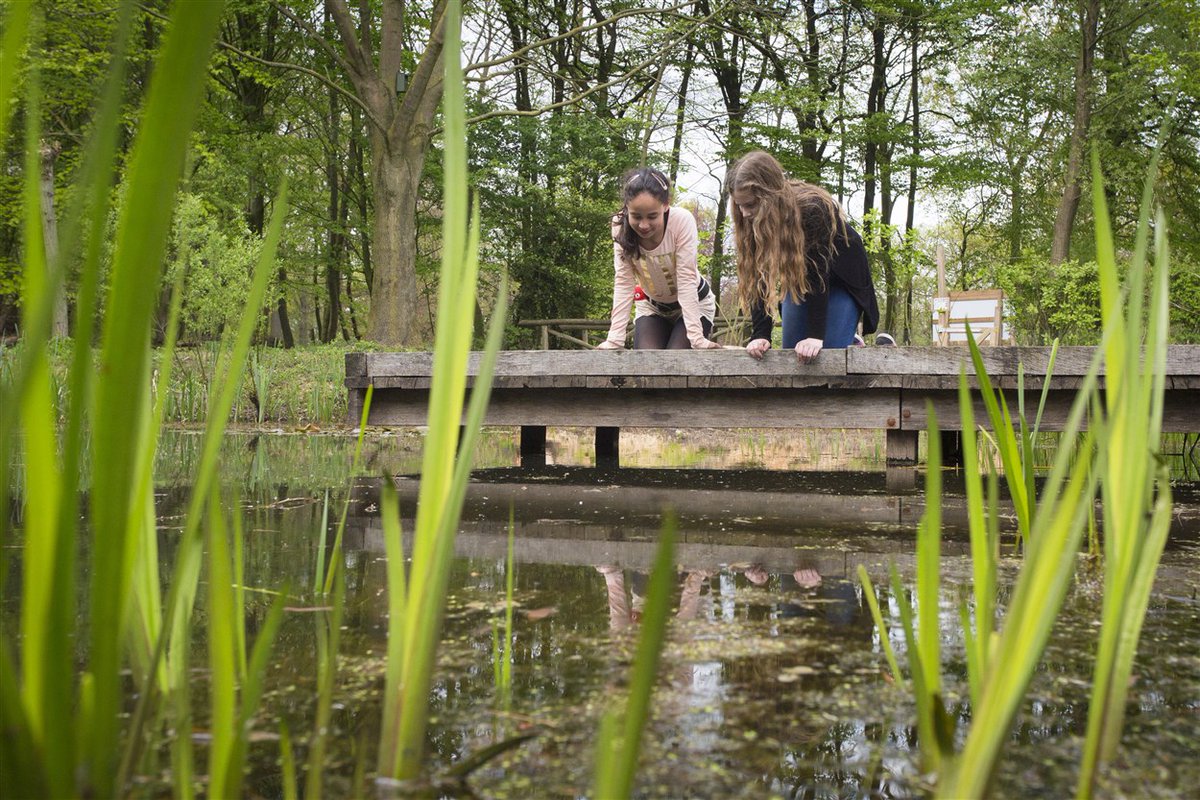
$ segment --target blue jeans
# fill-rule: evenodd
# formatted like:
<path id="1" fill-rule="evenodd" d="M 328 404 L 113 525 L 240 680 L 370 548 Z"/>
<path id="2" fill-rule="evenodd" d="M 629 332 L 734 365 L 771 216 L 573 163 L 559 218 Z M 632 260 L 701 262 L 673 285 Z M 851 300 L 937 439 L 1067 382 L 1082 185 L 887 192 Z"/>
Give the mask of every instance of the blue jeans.
<path id="1" fill-rule="evenodd" d="M 826 327 L 823 343 L 823 348 L 843 348 L 852 346 L 861 311 L 854 299 L 845 288 L 839 285 L 833 285 L 830 289 L 826 321 Z M 808 331 L 807 309 L 804 303 L 795 303 L 790 295 L 783 299 L 781 312 L 782 330 L 782 347 L 786 349 L 794 348 L 798 342 L 811 337 Z"/>

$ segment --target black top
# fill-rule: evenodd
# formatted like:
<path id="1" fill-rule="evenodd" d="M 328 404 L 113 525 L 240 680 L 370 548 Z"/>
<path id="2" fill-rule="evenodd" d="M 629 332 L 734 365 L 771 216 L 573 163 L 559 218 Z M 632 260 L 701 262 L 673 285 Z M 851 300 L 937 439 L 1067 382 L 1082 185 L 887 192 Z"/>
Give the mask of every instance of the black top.
<path id="1" fill-rule="evenodd" d="M 832 255 L 823 247 L 823 243 L 811 236 L 807 237 L 807 275 L 810 291 L 801 299 L 808 311 L 808 336 L 824 340 L 830 287 L 835 283 L 845 289 L 855 301 L 863 314 L 863 333 L 868 334 L 877 330 L 879 311 L 866 252 L 860 234 L 847 223 L 845 236 L 836 236 Z M 760 301 L 751 307 L 752 339 L 770 339 L 774 321 Z"/>

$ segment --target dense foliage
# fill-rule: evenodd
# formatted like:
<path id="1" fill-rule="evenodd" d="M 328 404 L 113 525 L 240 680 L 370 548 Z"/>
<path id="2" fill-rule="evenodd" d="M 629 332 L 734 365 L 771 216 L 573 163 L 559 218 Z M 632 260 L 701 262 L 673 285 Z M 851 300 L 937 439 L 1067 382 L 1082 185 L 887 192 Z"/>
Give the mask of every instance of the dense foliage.
<path id="1" fill-rule="evenodd" d="M 1086 154 L 1095 147 L 1104 165 L 1118 243 L 1129 244 L 1150 150 L 1166 130 L 1156 193 L 1173 230 L 1173 341 L 1200 342 L 1200 11 L 1195 0 L 1038 0 L 1032 4 L 984 0 L 792 0 L 656 3 L 485 0 L 468 8 L 464 28 L 471 169 L 485 238 L 478 318 L 489 315 L 502 271 L 511 277 L 510 320 L 605 316 L 612 282 L 608 219 L 616 207 L 619 175 L 644 160 L 670 171 L 701 222 L 704 266 L 722 290 L 723 313 L 732 311 L 729 227 L 719 180 L 728 162 L 754 146 L 774 151 L 796 176 L 826 184 L 869 238 L 885 328 L 914 343 L 928 341 L 935 249 L 944 246 L 951 289 L 1004 288 L 1012 326 L 1020 342 L 1095 342 L 1098 328 L 1091 211 L 1077 200 L 1091 189 Z M 419 3 L 234 0 L 225 15 L 178 207 L 165 280 L 187 273 L 183 341 L 196 343 L 220 336 L 243 297 L 274 188 L 286 174 L 295 197 L 259 339 L 285 345 L 370 338 L 388 345 L 425 347 L 432 336 L 440 208 L 440 82 L 425 81 L 422 62 L 440 57 L 436 0 Z M 69 197 L 113 33 L 110 5 L 99 0 L 41 0 L 35 42 L 21 70 L 38 75 L 42 89 L 42 182 L 60 208 Z M 0 332 L 20 335 L 22 256 L 17 209 L 23 162 L 20 105 L 4 146 L 0 188 Z M 156 0 L 140 5 L 125 102 L 129 130 L 138 115 L 169 3 Z M 72 323 L 74 282 L 69 279 L 58 331 Z M 528 330 L 511 325 L 508 346 L 532 346 Z M 405 127 L 401 138 L 383 136 L 386 119 Z M 393 66 L 408 82 L 398 94 Z M 158 317 L 166 321 L 166 286 Z"/>

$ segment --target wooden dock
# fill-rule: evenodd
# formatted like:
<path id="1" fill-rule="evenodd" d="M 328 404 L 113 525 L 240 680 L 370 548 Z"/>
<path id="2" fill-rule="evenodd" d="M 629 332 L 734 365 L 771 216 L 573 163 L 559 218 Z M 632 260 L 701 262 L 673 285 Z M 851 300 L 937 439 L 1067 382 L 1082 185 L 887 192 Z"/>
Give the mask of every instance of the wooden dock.
<path id="1" fill-rule="evenodd" d="M 953 347 L 861 347 L 825 350 L 811 363 L 801 365 L 791 351 L 770 350 L 760 362 L 739 349 L 708 351 L 627 350 L 619 351 L 506 351 L 499 353 L 486 424 L 521 427 L 521 456 L 532 464 L 544 458 L 546 426 L 595 427 L 598 464 L 618 464 L 620 427 L 678 428 L 808 428 L 885 430 L 889 464 L 916 463 L 918 434 L 929 427 L 928 407 L 932 407 L 942 432 L 960 428 L 957 395 L 958 375 L 962 369 L 976 385 L 968 351 Z M 345 356 L 350 425 L 358 425 L 367 386 L 375 386 L 368 424 L 379 426 L 425 425 L 433 364 L 432 352 L 407 353 L 352 353 Z M 1200 345 L 1173 345 L 1168 350 L 1165 380 L 1164 432 L 1200 433 Z M 994 347 L 983 350 L 983 361 L 994 385 L 1002 388 L 1015 416 L 1017 405 L 1018 366 L 1023 366 L 1028 416 L 1034 415 L 1046 377 L 1050 347 Z M 1041 429 L 1061 430 L 1096 349 L 1092 347 L 1063 347 L 1058 350 Z M 471 354 L 469 374 L 475 375 L 480 354 Z M 977 400 L 976 420 L 986 420 L 982 402 Z"/>

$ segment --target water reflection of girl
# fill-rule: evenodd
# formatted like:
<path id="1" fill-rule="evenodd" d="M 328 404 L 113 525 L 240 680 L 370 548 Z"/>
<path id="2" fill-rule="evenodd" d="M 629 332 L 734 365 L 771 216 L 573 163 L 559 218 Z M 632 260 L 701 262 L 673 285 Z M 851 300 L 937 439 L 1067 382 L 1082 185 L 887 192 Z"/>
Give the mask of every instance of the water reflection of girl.
<path id="1" fill-rule="evenodd" d="M 641 572 L 632 572 L 627 589 L 624 571 L 616 565 L 602 565 L 595 568 L 605 578 L 608 601 L 610 628 L 614 633 L 640 621 L 648 576 Z M 682 581 L 679 607 L 675 618 L 682 620 L 694 619 L 698 613 L 703 587 L 713 572 L 706 570 L 686 570 Z"/>

